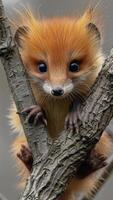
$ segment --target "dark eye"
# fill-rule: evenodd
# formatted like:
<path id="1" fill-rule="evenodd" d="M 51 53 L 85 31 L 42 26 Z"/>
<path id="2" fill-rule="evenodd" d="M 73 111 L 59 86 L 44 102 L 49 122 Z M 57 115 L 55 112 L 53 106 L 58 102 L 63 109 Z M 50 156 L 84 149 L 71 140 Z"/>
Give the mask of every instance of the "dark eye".
<path id="1" fill-rule="evenodd" d="M 47 65 L 43 62 L 39 62 L 38 65 L 38 70 L 42 73 L 48 72 L 47 71 Z"/>
<path id="2" fill-rule="evenodd" d="M 71 61 L 69 67 L 69 71 L 74 72 L 78 72 L 80 68 L 80 61 L 76 60 L 72 60 L 74 61 Z"/>

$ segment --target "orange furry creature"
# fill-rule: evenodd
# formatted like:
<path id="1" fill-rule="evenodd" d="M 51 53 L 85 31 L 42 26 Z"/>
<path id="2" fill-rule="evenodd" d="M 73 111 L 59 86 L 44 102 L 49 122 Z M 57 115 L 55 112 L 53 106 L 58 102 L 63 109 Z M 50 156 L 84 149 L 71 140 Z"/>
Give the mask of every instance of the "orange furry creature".
<path id="1" fill-rule="evenodd" d="M 20 47 L 20 51 L 27 73 L 28 73 L 31 85 L 37 104 L 26 109 L 20 114 L 26 114 L 28 122 L 36 125 L 40 122 L 44 123 L 47 126 L 48 132 L 53 139 L 57 137 L 64 128 L 67 129 L 75 130 L 77 125 L 77 120 L 79 117 L 79 107 L 95 80 L 101 68 L 104 58 L 101 47 L 101 34 L 99 30 L 98 23 L 96 23 L 96 19 L 94 11 L 90 9 L 85 12 L 82 16 L 76 17 L 66 17 L 47 19 L 37 19 L 29 12 L 23 21 L 25 22 L 16 32 L 15 37 L 16 41 Z M 81 166 L 77 175 L 70 183 L 64 194 L 63 199 L 68 200 L 76 197 L 79 192 L 88 195 L 96 186 L 98 178 L 98 169 L 105 166 L 105 160 L 111 153 L 112 141 L 109 135 L 105 131 L 100 140 L 87 159 Z M 10 123 L 13 129 L 19 133 L 16 139 L 12 145 L 12 149 L 13 153 L 16 157 L 22 172 L 26 172 L 22 177 L 26 178 L 32 169 L 32 156 L 28 148 L 28 145 L 20 122 L 19 117 L 16 113 L 16 108 L 14 103 L 10 111 Z M 94 168 L 95 159 L 96 161 L 96 165 Z"/>

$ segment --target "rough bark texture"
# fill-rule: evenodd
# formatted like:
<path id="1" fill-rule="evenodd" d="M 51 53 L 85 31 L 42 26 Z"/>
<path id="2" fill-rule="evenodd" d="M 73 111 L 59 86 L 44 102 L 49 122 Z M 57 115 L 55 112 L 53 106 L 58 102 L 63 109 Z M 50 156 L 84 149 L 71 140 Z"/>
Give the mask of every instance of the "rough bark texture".
<path id="1" fill-rule="evenodd" d="M 28 78 L 22 63 L 21 58 L 19 54 L 18 48 L 14 42 L 11 34 L 9 25 L 7 20 L 4 14 L 4 10 L 1 1 L 0 2 L 0 52 L 1 60 L 4 66 L 5 71 L 8 79 L 9 86 L 13 95 L 14 100 L 15 100 L 18 111 L 24 110 L 22 109 L 31 105 L 36 104 L 34 97 L 32 93 L 30 85 L 28 81 Z M 46 144 L 45 139 L 46 141 L 47 136 L 43 134 L 43 129 L 41 126 L 41 131 L 40 133 L 40 129 L 35 127 L 35 128 L 25 123 L 25 119 L 21 118 L 25 132 L 26 134 L 27 132 L 27 138 L 29 141 L 30 148 L 33 149 L 33 153 L 34 157 L 36 155 L 37 157 L 37 152 L 38 150 L 40 155 L 43 151 Z M 37 145 L 36 144 L 32 145 L 32 142 L 35 143 L 34 141 L 36 141 L 39 140 L 39 142 L 37 143 L 41 144 L 41 149 L 39 145 L 39 149 L 36 147 Z M 37 137 L 36 139 L 33 137 Z"/>
<path id="2" fill-rule="evenodd" d="M 35 128 L 25 123 L 23 118 L 21 119 L 23 124 L 26 135 L 34 157 L 34 164 L 33 171 L 31 175 L 28 179 L 25 190 L 20 200 L 53 200 L 58 199 L 59 195 L 63 192 L 67 183 L 69 182 L 70 178 L 76 175 L 76 171 L 80 164 L 85 158 L 89 150 L 94 147 L 94 146 L 99 139 L 103 131 L 108 124 L 113 115 L 113 52 L 112 50 L 109 57 L 106 61 L 102 71 L 99 76 L 86 102 L 81 107 L 82 122 L 79 120 L 79 129 L 73 133 L 70 131 L 67 132 L 63 131 L 60 137 L 54 141 L 51 140 L 47 134 L 47 130 L 41 124 L 39 127 Z M 1 59 L 5 69 L 8 81 L 10 87 L 19 112 L 24 108 L 29 106 L 35 104 L 35 102 L 26 74 L 19 55 L 17 46 L 13 42 L 8 23 L 4 16 L 2 3 L 0 0 L 0 11 L 1 15 L 0 20 L 0 53 Z"/>
<path id="3" fill-rule="evenodd" d="M 47 155 L 45 154 L 44 158 L 34 166 L 34 169 L 32 174 L 28 181 L 26 189 L 22 198 L 22 200 L 27 199 L 55 199 L 62 192 L 62 188 L 64 188 L 69 179 L 76 174 L 76 170 L 80 163 L 85 157 L 88 150 L 92 148 L 95 143 L 97 142 L 101 134 L 105 128 L 109 121 L 113 115 L 113 103 L 112 80 L 112 64 L 113 60 L 112 55 L 112 51 L 110 56 L 103 67 L 103 69 L 90 95 L 87 99 L 86 103 L 82 107 L 82 118 L 84 123 L 79 122 L 79 129 L 77 134 L 77 132 L 73 134 L 70 132 L 66 132 L 68 133 L 63 132 L 61 136 L 55 141 L 53 143 Z M 109 65 L 110 67 L 108 71 Z M 104 95 L 103 93 L 104 90 Z"/>

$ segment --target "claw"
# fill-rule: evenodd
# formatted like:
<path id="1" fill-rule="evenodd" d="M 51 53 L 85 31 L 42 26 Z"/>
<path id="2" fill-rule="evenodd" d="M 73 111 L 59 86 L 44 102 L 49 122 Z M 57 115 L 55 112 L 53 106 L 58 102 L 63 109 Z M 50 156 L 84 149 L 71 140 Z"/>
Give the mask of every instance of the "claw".
<path id="1" fill-rule="evenodd" d="M 21 113 L 17 112 L 17 114 L 20 114 L 26 117 L 26 122 L 28 122 L 28 123 L 36 125 L 40 122 L 42 122 L 46 127 L 47 125 L 47 120 L 46 120 L 43 112 L 40 106 L 38 105 L 34 105 L 30 107 L 23 110 Z"/>
<path id="2" fill-rule="evenodd" d="M 84 178 L 95 172 L 100 169 L 101 169 L 107 165 L 106 159 L 108 159 L 103 155 L 102 155 L 95 151 L 95 149 L 93 149 L 86 160 L 85 160 L 79 168 L 77 172 L 77 176 L 80 178 Z"/>
<path id="3" fill-rule="evenodd" d="M 43 116 L 42 120 L 45 125 L 46 127 L 47 125 L 47 121 Z"/>
<path id="4" fill-rule="evenodd" d="M 73 105 L 72 103 L 70 111 L 66 117 L 65 122 L 65 126 L 64 126 L 66 131 L 66 129 L 69 129 L 75 131 L 75 130 L 78 131 L 79 129 L 78 124 L 78 120 L 81 120 L 80 111 L 79 112 L 81 100 L 80 103 L 78 100 L 77 102 L 73 102 Z"/>
<path id="5" fill-rule="evenodd" d="M 38 112 L 40 113 L 37 113 L 34 119 L 34 125 L 36 125 L 37 124 L 39 119 L 43 117 L 43 113 L 42 112 Z"/>
<path id="6" fill-rule="evenodd" d="M 40 114 L 41 113 L 43 115 L 41 112 L 42 111 L 39 111 L 35 108 L 31 110 L 26 119 L 26 121 L 30 123 L 34 123 L 36 116 Z"/>

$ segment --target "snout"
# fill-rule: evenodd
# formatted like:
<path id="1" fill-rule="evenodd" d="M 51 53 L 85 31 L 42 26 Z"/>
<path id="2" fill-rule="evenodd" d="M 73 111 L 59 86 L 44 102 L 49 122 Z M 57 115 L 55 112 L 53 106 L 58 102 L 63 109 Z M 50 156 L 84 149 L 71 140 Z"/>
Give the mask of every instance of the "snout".
<path id="1" fill-rule="evenodd" d="M 62 96 L 64 94 L 64 90 L 62 88 L 58 87 L 55 88 L 51 90 L 51 94 L 54 96 Z"/>
<path id="2" fill-rule="evenodd" d="M 54 85 L 49 82 L 50 81 L 45 81 L 43 84 L 43 88 L 44 92 L 52 96 L 57 98 L 58 96 L 58 98 L 62 97 L 66 97 L 65 96 L 70 94 L 72 91 L 74 87 L 74 86 L 71 80 L 67 80 L 65 83 L 58 85 Z"/>

